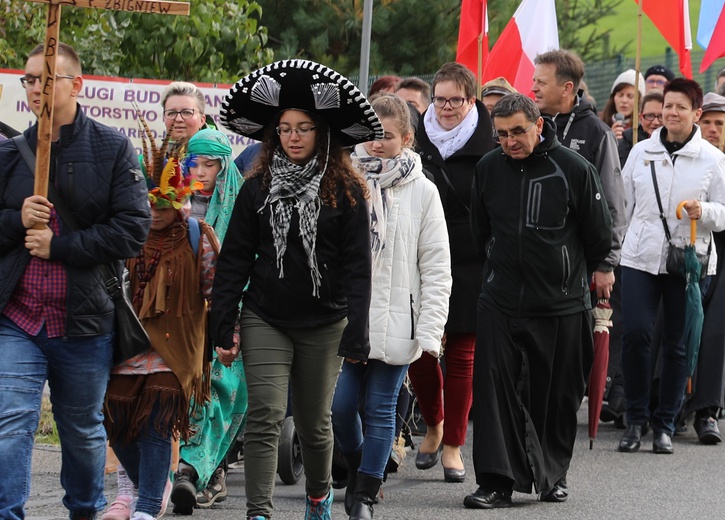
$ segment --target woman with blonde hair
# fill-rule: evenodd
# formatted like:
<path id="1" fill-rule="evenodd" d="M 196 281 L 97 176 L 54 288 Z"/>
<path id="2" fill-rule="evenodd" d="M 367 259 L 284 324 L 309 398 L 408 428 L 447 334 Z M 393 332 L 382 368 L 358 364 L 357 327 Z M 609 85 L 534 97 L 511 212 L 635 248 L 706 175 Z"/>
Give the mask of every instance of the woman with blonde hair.
<path id="1" fill-rule="evenodd" d="M 437 358 L 440 354 L 441 339 L 447 318 L 451 283 L 448 235 L 440 197 L 434 184 L 425 177 L 419 155 L 410 149 L 413 136 L 407 104 L 396 96 L 385 94 L 372 101 L 372 107 L 381 119 L 385 134 L 383 139 L 356 145 L 352 155 L 353 165 L 364 174 L 371 194 L 369 207 L 371 244 L 373 262 L 372 299 L 370 310 L 370 352 L 367 365 L 351 360 L 344 362 L 332 406 L 334 433 L 348 469 L 348 481 L 344 507 L 352 520 L 370 519 L 395 436 L 396 405 L 399 391 L 409 365 L 425 351 Z M 360 414 L 360 403 L 364 403 L 364 413 Z"/>

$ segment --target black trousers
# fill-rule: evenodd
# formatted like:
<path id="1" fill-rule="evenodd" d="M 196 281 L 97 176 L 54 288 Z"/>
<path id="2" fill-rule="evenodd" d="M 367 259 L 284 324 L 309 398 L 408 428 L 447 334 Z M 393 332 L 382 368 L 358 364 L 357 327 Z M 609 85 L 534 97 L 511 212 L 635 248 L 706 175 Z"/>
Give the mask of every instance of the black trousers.
<path id="1" fill-rule="evenodd" d="M 474 359 L 473 400 L 473 456 L 476 475 L 481 475 L 482 482 L 496 474 L 514 481 L 513 490 L 530 494 L 533 485 L 537 492 L 549 491 L 559 479 L 566 475 L 572 455 L 577 429 L 577 414 L 583 395 L 593 356 L 593 342 L 591 316 L 589 311 L 563 316 L 528 318 L 514 318 L 478 302 L 477 346 Z"/>

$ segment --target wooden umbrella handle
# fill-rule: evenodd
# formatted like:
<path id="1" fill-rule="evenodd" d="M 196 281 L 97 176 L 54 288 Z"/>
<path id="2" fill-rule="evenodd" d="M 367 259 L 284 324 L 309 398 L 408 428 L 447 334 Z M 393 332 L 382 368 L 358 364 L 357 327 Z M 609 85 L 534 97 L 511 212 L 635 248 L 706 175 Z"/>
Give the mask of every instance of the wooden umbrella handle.
<path id="1" fill-rule="evenodd" d="M 697 225 L 696 223 L 696 219 L 690 219 L 690 245 L 695 245 L 696 237 L 696 229 Z M 685 204 L 689 201 L 683 201 L 678 204 L 676 209 L 676 213 L 677 219 L 682 219 L 682 211 Z"/>

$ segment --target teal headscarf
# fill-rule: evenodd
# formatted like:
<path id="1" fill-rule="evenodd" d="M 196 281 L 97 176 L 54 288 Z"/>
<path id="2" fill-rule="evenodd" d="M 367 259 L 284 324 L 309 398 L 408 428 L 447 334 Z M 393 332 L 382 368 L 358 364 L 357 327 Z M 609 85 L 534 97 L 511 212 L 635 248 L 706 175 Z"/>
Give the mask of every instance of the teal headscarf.
<path id="1" fill-rule="evenodd" d="M 220 242 L 223 242 L 237 195 L 243 182 L 243 177 L 232 160 L 232 149 L 226 135 L 214 129 L 203 129 L 198 132 L 188 141 L 185 168 L 194 166 L 197 156 L 221 161 L 221 169 L 216 178 L 216 185 L 204 220 L 214 228 Z"/>

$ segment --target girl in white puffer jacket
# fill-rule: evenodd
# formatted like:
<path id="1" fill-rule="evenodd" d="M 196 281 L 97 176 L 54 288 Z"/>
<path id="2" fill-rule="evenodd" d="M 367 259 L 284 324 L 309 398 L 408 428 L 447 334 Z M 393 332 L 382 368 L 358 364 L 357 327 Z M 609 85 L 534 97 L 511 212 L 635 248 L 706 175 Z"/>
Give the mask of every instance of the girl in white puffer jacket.
<path id="1" fill-rule="evenodd" d="M 343 364 L 333 403 L 333 425 L 335 436 L 348 467 L 348 488 L 345 499 L 346 510 L 351 518 L 372 519 L 372 509 L 394 440 L 396 400 L 409 364 L 419 358 L 424 350 L 438 358 L 448 312 L 451 283 L 449 241 L 443 209 L 437 188 L 423 173 L 420 157 L 409 148 L 414 140 L 406 103 L 396 96 L 386 95 L 373 100 L 372 105 L 382 122 L 385 132 L 385 139 L 358 145 L 352 155 L 353 164 L 365 174 L 371 194 L 370 204 L 371 240 L 373 260 L 372 295 L 370 314 L 370 356 L 366 365 L 349 359 Z M 360 403 L 364 403 L 364 431 L 360 414 Z"/>

